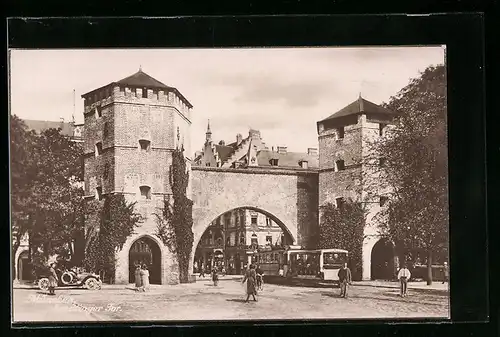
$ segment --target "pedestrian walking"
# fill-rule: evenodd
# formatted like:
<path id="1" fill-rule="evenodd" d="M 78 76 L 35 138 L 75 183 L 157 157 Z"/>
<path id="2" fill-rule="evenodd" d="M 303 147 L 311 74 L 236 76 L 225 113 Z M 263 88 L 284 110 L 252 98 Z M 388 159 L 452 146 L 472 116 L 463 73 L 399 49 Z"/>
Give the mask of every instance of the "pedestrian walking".
<path id="1" fill-rule="evenodd" d="M 255 302 L 256 300 L 257 302 L 255 295 L 257 295 L 256 286 L 256 275 L 255 266 L 252 264 L 248 270 L 246 272 L 243 280 L 242 283 L 246 283 L 246 291 L 247 297 L 245 301 L 247 303 L 249 302 L 249 298 L 251 294 Z"/>
<path id="2" fill-rule="evenodd" d="M 200 269 L 200 273 L 199 277 L 201 278 L 202 276 L 204 279 L 205 275 L 205 267 L 207 266 L 202 265 Z"/>
<path id="3" fill-rule="evenodd" d="M 135 279 L 135 286 L 137 291 L 139 291 L 140 290 L 142 286 L 141 273 L 141 266 L 138 264 L 137 263 L 134 275 Z"/>
<path id="4" fill-rule="evenodd" d="M 49 295 L 55 295 L 55 289 L 57 286 L 58 282 L 58 278 L 55 268 L 56 270 L 56 265 L 57 264 L 53 263 L 50 265 L 49 272 Z"/>
<path id="5" fill-rule="evenodd" d="M 443 272 L 444 276 L 442 284 L 446 283 L 444 282 L 449 282 L 449 268 L 447 262 L 444 262 Z"/>
<path id="6" fill-rule="evenodd" d="M 350 269 L 347 267 L 347 263 L 344 263 L 343 267 L 339 270 L 338 275 L 340 286 L 340 297 L 346 298 L 347 296 L 348 284 L 349 286 L 352 282 L 352 278 Z"/>
<path id="7" fill-rule="evenodd" d="M 398 278 L 400 281 L 400 296 L 402 297 L 406 297 L 407 293 L 407 285 L 409 278 L 410 280 L 411 274 L 407 267 L 405 263 L 402 268 L 399 270 L 398 274 Z"/>
<path id="8" fill-rule="evenodd" d="M 140 275 L 141 275 L 141 281 L 142 291 L 146 291 L 149 290 L 149 284 L 150 286 L 149 279 L 149 275 L 150 277 L 149 271 L 146 264 L 143 264 L 142 267 Z"/>
<path id="9" fill-rule="evenodd" d="M 218 285 L 218 281 L 219 279 L 218 278 L 217 267 L 214 266 L 212 270 L 212 279 L 215 287 L 216 286 Z"/>

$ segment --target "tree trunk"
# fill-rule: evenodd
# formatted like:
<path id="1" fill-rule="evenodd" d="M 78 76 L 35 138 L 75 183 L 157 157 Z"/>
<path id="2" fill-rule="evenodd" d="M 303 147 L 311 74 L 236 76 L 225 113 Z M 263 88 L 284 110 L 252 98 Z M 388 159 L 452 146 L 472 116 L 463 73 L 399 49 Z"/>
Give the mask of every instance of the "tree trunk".
<path id="1" fill-rule="evenodd" d="M 432 251 L 429 250 L 428 252 L 427 267 L 427 285 L 432 285 Z"/>

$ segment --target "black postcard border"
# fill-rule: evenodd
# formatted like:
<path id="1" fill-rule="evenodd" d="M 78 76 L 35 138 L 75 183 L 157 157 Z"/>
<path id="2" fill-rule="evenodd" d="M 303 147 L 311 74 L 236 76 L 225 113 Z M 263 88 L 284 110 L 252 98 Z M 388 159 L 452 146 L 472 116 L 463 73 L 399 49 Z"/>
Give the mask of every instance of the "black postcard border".
<path id="1" fill-rule="evenodd" d="M 37 19 L 15 18 L 8 19 L 8 48 L 190 48 L 318 46 L 405 45 L 446 45 L 446 58 L 448 73 L 448 93 L 450 212 L 450 243 L 451 313 L 453 322 L 476 322 L 487 321 L 489 316 L 488 248 L 486 206 L 486 139 L 484 39 L 484 15 L 480 13 L 459 13 L 421 16 L 395 15 L 353 15 L 243 16 L 180 17 L 160 19 L 136 18 L 67 18 Z M 297 333 L 303 329 L 325 333 L 340 333 L 350 329 L 368 328 L 408 335 L 421 329 L 432 331 L 449 328 L 450 324 L 426 324 L 418 327 L 399 324 L 397 320 L 371 322 L 351 320 L 351 324 L 339 325 L 340 321 L 322 321 L 218 322 L 217 326 L 207 322 L 178 322 L 150 323 L 146 325 L 210 326 L 221 331 L 248 324 L 266 326 L 273 330 L 277 324 L 293 325 L 292 330 Z M 124 325 L 145 326 L 145 323 L 111 324 L 119 331 Z M 462 328 L 452 327 L 457 334 L 464 333 L 469 325 L 459 324 Z M 99 324 L 79 323 L 70 326 L 93 326 Z M 10 237 L 7 225 L 3 237 Z M 392 325 L 380 325 L 381 322 L 392 322 Z M 8 136 L 5 140 L 8 149 Z"/>

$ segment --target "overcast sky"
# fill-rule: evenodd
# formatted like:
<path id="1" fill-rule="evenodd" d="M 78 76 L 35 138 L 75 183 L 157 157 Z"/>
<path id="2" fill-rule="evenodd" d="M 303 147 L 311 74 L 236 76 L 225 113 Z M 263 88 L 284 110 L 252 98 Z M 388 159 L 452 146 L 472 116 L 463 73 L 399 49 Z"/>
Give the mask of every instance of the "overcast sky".
<path id="1" fill-rule="evenodd" d="M 177 88 L 194 106 L 192 116 L 192 151 L 200 150 L 204 142 L 206 127 L 209 118 L 214 140 L 234 141 L 237 133 L 247 136 L 250 127 L 261 131 L 261 135 L 268 146 L 288 146 L 289 151 L 306 151 L 308 147 L 317 147 L 316 122 L 328 116 L 357 99 L 359 92 L 366 99 L 378 104 L 385 102 L 428 66 L 444 63 L 444 47 L 413 47 L 379 48 L 366 48 L 208 49 L 77 50 L 11 50 L 11 112 L 22 118 L 59 121 L 61 117 L 70 122 L 73 111 L 73 88 L 76 93 L 75 119 L 78 123 L 83 121 L 83 105 L 82 94 L 133 74 L 141 67 L 143 71 L 167 85 Z"/>

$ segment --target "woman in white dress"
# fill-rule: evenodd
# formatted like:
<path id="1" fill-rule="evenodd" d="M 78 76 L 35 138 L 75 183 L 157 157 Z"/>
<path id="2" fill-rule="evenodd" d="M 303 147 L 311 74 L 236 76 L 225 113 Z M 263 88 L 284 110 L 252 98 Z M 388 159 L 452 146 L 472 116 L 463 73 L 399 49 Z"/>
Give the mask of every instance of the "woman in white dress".
<path id="1" fill-rule="evenodd" d="M 149 289 L 149 270 L 148 270 L 146 265 L 144 264 L 143 264 L 141 272 L 141 276 L 142 290 L 145 291 Z"/>

